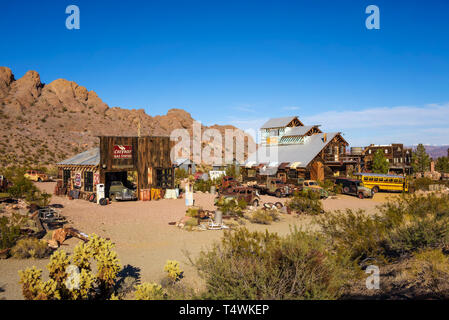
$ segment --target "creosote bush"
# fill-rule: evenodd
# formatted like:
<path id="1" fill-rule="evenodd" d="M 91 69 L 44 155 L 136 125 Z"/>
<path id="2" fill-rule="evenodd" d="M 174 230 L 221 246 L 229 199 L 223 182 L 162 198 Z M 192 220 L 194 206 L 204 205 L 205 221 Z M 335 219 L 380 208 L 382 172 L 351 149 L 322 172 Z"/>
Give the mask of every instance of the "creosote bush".
<path id="1" fill-rule="evenodd" d="M 44 258 L 50 253 L 47 242 L 45 241 L 34 238 L 26 238 L 24 239 L 18 240 L 14 247 L 12 248 L 11 253 L 12 257 L 18 259 L 22 259 L 35 258 L 39 259 Z"/>
<path id="2" fill-rule="evenodd" d="M 305 190 L 295 194 L 286 204 L 289 208 L 291 210 L 300 214 L 319 215 L 317 214 L 323 213 L 323 209 L 322 204 L 320 200 L 320 195 L 316 192 L 309 190 Z"/>
<path id="3" fill-rule="evenodd" d="M 325 244 L 319 237 L 302 232 L 295 229 L 287 236 L 281 237 L 276 234 L 265 232 L 251 232 L 244 228 L 233 231 L 226 231 L 221 243 L 216 244 L 209 252 L 201 252 L 198 259 L 194 263 L 200 275 L 206 282 L 207 289 L 201 298 L 210 299 L 334 299 L 339 297 L 345 288 L 344 284 L 352 278 L 354 269 L 350 267 L 348 257 L 342 254 L 336 255 L 326 249 Z"/>
<path id="4" fill-rule="evenodd" d="M 327 214 L 318 221 L 324 233 L 336 248 L 349 251 L 353 259 L 358 260 L 374 257 L 384 260 L 391 258 L 397 258 L 405 254 L 414 253 L 421 249 L 429 249 L 434 248 L 447 249 L 449 244 L 449 195 L 443 195 L 430 194 L 426 196 L 403 195 L 380 206 L 377 215 L 369 216 L 363 211 L 354 212 L 350 210 L 333 214 Z"/>
<path id="5" fill-rule="evenodd" d="M 249 220 L 254 223 L 260 224 L 264 224 L 268 225 L 275 221 L 279 221 L 279 215 L 276 209 L 264 209 L 260 208 L 252 211 L 249 214 Z"/>
<path id="6" fill-rule="evenodd" d="M 410 271 L 409 269 L 410 280 L 426 288 L 428 288 L 435 292 L 440 292 L 442 285 L 447 285 L 447 279 L 449 276 L 449 258 L 439 249 L 424 249 L 426 250 L 421 250 L 414 254 L 410 262 Z"/>

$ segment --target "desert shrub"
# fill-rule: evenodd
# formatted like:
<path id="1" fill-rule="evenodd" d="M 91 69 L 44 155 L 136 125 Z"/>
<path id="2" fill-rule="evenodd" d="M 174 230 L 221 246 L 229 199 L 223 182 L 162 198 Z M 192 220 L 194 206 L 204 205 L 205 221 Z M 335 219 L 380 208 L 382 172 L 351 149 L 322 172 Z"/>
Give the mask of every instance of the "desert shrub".
<path id="1" fill-rule="evenodd" d="M 447 285 L 447 280 L 449 276 L 449 258 L 439 249 L 426 249 L 418 252 L 413 256 L 410 262 L 410 269 L 408 272 L 411 278 L 410 281 L 419 284 L 419 285 L 429 289 L 433 292 L 438 292 L 442 291 L 442 285 Z"/>
<path id="2" fill-rule="evenodd" d="M 420 197 L 413 195 L 403 195 L 387 202 L 379 207 L 379 213 L 369 217 L 362 211 L 355 212 L 348 210 L 344 213 L 326 214 L 322 219 L 317 220 L 323 232 L 336 247 L 350 251 L 352 258 L 357 260 L 369 257 L 388 258 L 396 258 L 407 253 L 413 253 L 421 249 L 438 248 L 445 249 L 449 247 L 449 195 L 440 195 L 432 194 Z"/>
<path id="3" fill-rule="evenodd" d="M 305 190 L 301 192 L 294 195 L 285 205 L 291 210 L 298 213 L 304 214 L 317 215 L 323 212 L 322 202 L 319 199 L 320 195 L 316 192 Z"/>
<path id="4" fill-rule="evenodd" d="M 215 185 L 215 182 L 210 179 L 207 180 L 197 179 L 194 183 L 193 187 L 195 191 L 208 192 L 210 191 L 211 187 Z"/>
<path id="5" fill-rule="evenodd" d="M 318 181 L 318 184 L 324 189 L 328 191 L 334 192 L 334 182 L 332 180 L 328 179 L 327 179 L 323 181 Z"/>
<path id="6" fill-rule="evenodd" d="M 386 233 L 386 228 L 384 223 L 376 217 L 368 217 L 363 210 L 355 211 L 348 209 L 344 212 L 338 211 L 334 213 L 327 213 L 316 221 L 322 228 L 323 233 L 327 236 L 336 249 L 348 252 L 353 260 L 359 260 L 371 257 L 382 257 L 383 249 L 379 244 L 385 241 Z"/>
<path id="7" fill-rule="evenodd" d="M 248 204 L 247 203 L 244 199 L 238 199 L 237 204 L 238 207 L 243 210 L 247 208 Z"/>
<path id="8" fill-rule="evenodd" d="M 27 222 L 28 218 L 26 216 L 18 214 L 19 213 L 14 213 L 11 217 L 5 216 L 0 217 L 0 249 L 4 249 L 13 247 L 19 238 L 21 234 L 21 226 L 24 226 Z"/>
<path id="9" fill-rule="evenodd" d="M 336 194 L 342 194 L 343 188 L 343 186 L 339 184 L 335 184 L 333 188 L 333 192 Z"/>
<path id="10" fill-rule="evenodd" d="M 419 190 L 428 191 L 430 185 L 435 183 L 432 179 L 424 177 L 420 178 L 418 178 L 410 181 L 410 186 L 415 190 Z"/>
<path id="11" fill-rule="evenodd" d="M 285 237 L 266 232 L 251 232 L 244 228 L 232 232 L 226 231 L 221 242 L 214 245 L 210 251 L 202 252 L 194 263 L 200 275 L 206 281 L 206 291 L 202 297 L 209 299 L 333 299 L 338 298 L 344 289 L 344 284 L 350 276 L 352 269 L 348 267 L 348 258 L 343 255 L 336 255 L 326 250 L 325 244 L 319 237 L 295 230 Z"/>
<path id="12" fill-rule="evenodd" d="M 194 227 L 199 225 L 198 218 L 190 218 L 186 221 L 185 222 L 185 226 L 188 227 Z"/>
<path id="13" fill-rule="evenodd" d="M 49 249 L 46 241 L 41 240 L 34 238 L 26 238 L 24 239 L 18 240 L 14 247 L 12 248 L 11 253 L 12 257 L 19 259 L 38 258 L 38 259 L 45 258 L 49 253 Z"/>
<path id="14" fill-rule="evenodd" d="M 188 216 L 194 218 L 198 218 L 200 214 L 199 213 L 200 209 L 198 208 L 193 207 L 189 207 L 186 211 L 186 216 Z"/>
<path id="15" fill-rule="evenodd" d="M 21 176 L 17 176 L 12 179 L 13 184 L 8 190 L 12 197 L 17 198 L 23 198 L 34 199 L 35 195 L 35 194 L 38 190 L 37 189 L 30 180 L 26 179 L 23 175 Z"/>
<path id="16" fill-rule="evenodd" d="M 227 197 L 221 196 L 215 203 L 219 210 L 221 210 L 224 215 L 229 215 L 239 217 L 243 217 L 243 210 L 236 199 L 231 197 Z"/>
<path id="17" fill-rule="evenodd" d="M 153 283 L 144 283 L 136 286 L 135 297 L 136 300 L 163 300 L 165 297 L 164 291 L 160 285 Z"/>
<path id="18" fill-rule="evenodd" d="M 99 237 L 94 234 L 89 237 L 89 242 L 79 244 L 75 247 L 73 255 L 70 257 L 62 250 L 55 251 L 50 258 L 50 262 L 47 267 L 49 271 L 49 281 L 43 282 L 41 277 L 42 271 L 35 268 L 29 268 L 19 271 L 20 281 L 24 298 L 30 300 L 41 300 L 56 299 L 73 300 L 106 299 L 113 297 L 117 274 L 120 268 L 119 261 L 116 253 L 112 250 L 114 246 L 110 241 Z M 92 272 L 92 261 L 96 262 L 96 273 Z"/>
<path id="19" fill-rule="evenodd" d="M 172 260 L 168 260 L 166 263 L 165 267 L 164 265 L 164 270 L 167 274 L 168 279 L 174 283 L 174 282 L 178 281 L 182 278 L 183 272 L 180 267 L 179 264 L 179 262 Z"/>
<path id="20" fill-rule="evenodd" d="M 278 210 L 273 209 L 267 210 L 261 208 L 250 212 L 249 216 L 249 220 L 254 223 L 263 224 L 270 224 L 274 221 L 280 220 L 279 219 L 279 215 L 277 211 Z"/>

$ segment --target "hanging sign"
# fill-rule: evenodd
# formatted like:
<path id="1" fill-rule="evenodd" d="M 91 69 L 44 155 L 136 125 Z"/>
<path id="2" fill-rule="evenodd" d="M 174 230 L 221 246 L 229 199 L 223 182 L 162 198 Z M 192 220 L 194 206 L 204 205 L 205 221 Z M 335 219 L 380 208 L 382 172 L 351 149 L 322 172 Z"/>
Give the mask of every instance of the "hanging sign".
<path id="1" fill-rule="evenodd" d="M 113 158 L 116 159 L 132 159 L 132 146 L 130 145 L 114 145 L 113 154 Z"/>

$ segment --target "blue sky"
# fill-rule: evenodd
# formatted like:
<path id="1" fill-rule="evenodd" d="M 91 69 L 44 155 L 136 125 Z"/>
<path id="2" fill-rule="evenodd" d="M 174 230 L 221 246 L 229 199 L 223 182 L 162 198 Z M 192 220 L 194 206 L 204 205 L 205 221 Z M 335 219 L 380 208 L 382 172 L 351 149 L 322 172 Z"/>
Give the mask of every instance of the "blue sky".
<path id="1" fill-rule="evenodd" d="M 66 78 L 95 91 L 110 107 L 143 108 L 151 115 L 165 114 L 169 108 L 183 108 L 205 124 L 233 124 L 244 129 L 257 128 L 269 117 L 295 115 L 308 124 L 321 124 L 324 130 L 341 131 L 352 145 L 398 142 L 409 144 L 449 144 L 449 1 L 320 1 L 213 1 L 66 1 L 4 1 L 0 4 L 2 39 L 0 43 L 0 65 L 9 66 L 18 79 L 29 69 L 38 71 L 43 82 L 48 83 L 58 78 Z M 70 3 L 80 7 L 81 30 L 65 29 L 66 8 Z M 369 30 L 365 28 L 366 8 L 371 3 L 380 8 L 380 30 Z"/>

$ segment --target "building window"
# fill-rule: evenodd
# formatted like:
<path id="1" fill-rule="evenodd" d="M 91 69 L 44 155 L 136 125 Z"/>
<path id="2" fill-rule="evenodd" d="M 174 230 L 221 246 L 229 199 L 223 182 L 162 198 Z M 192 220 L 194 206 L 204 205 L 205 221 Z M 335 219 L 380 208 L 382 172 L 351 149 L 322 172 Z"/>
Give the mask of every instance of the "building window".
<path id="1" fill-rule="evenodd" d="M 291 179 L 296 179 L 298 178 L 298 174 L 297 170 L 293 169 L 294 170 L 289 170 L 288 173 L 288 178 Z"/>
<path id="2" fill-rule="evenodd" d="M 388 149 L 385 149 L 385 154 L 389 153 L 388 152 Z"/>
<path id="3" fill-rule="evenodd" d="M 247 172 L 247 176 L 250 178 L 252 178 L 256 176 L 256 170 L 254 169 L 248 169 Z"/>
<path id="4" fill-rule="evenodd" d="M 156 187 L 161 188 L 171 188 L 173 185 L 173 180 L 172 169 L 170 168 L 166 169 L 158 168 L 156 170 Z"/>
<path id="5" fill-rule="evenodd" d="M 84 189 L 85 191 L 92 192 L 93 190 L 93 172 L 86 171 L 85 173 L 84 171 Z"/>
<path id="6" fill-rule="evenodd" d="M 70 170 L 63 170 L 63 183 L 64 187 L 66 187 L 68 183 L 71 176 L 71 174 Z"/>

